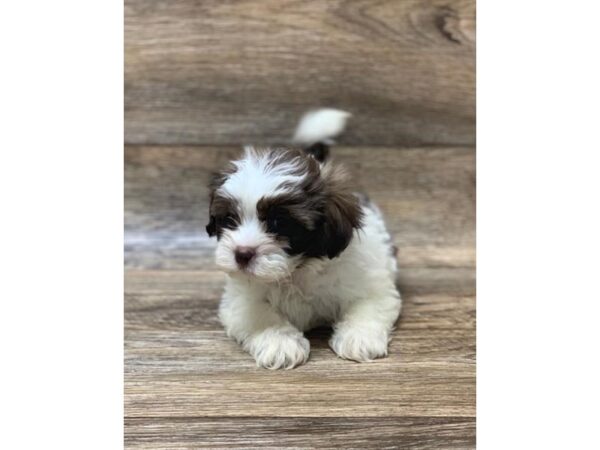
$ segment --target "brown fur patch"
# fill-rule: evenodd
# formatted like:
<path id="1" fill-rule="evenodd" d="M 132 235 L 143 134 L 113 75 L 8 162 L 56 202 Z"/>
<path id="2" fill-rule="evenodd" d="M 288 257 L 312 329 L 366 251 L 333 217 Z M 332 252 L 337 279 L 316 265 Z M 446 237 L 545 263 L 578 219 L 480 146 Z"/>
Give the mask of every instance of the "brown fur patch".
<path id="1" fill-rule="evenodd" d="M 335 166 L 330 163 L 320 166 L 314 158 L 302 152 L 291 150 L 284 152 L 287 156 L 276 159 L 288 163 L 296 158 L 301 158 L 299 165 L 304 176 L 301 183 L 288 186 L 291 192 L 273 197 L 263 197 L 257 204 L 259 218 L 264 221 L 268 220 L 269 214 L 280 217 L 281 221 L 288 222 L 282 231 L 291 245 L 291 253 L 296 254 L 302 253 L 308 256 L 318 257 L 325 256 L 332 258 L 338 256 L 350 243 L 355 229 L 360 228 L 363 215 L 359 202 L 350 189 L 345 171 L 339 166 Z M 303 228 L 299 228 L 289 223 L 289 220 L 302 224 Z"/>
<path id="2" fill-rule="evenodd" d="M 265 221 L 269 213 L 274 210 L 285 211 L 293 218 L 301 223 L 308 229 L 314 229 L 315 223 L 319 217 L 319 205 L 322 201 L 322 198 L 314 196 L 310 197 L 302 193 L 291 193 L 278 195 L 274 197 L 263 197 L 257 204 L 257 212 L 260 220 Z"/>

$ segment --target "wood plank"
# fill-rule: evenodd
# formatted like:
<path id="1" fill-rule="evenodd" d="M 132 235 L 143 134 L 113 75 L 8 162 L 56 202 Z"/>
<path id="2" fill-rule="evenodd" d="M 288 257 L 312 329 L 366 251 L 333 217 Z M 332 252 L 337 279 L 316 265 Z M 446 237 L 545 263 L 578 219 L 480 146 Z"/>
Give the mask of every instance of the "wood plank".
<path id="1" fill-rule="evenodd" d="M 220 416 L 331 417 L 360 415 L 366 417 L 418 417 L 422 416 L 443 417 L 449 416 L 475 417 L 474 370 L 466 366 L 438 364 L 420 366 L 398 365 L 391 369 L 385 367 L 384 362 L 360 365 L 333 359 L 316 372 L 310 372 L 316 365 L 308 364 L 292 371 L 268 371 L 264 369 L 240 367 L 239 361 L 231 362 L 229 372 L 216 374 L 192 373 L 188 374 L 144 375 L 128 375 L 125 386 L 125 411 L 127 417 L 216 417 Z M 332 372 L 338 376 L 329 377 Z"/>
<path id="2" fill-rule="evenodd" d="M 356 189 L 366 192 L 379 205 L 387 219 L 387 224 L 399 249 L 399 262 L 402 267 L 475 267 L 475 215 L 475 154 L 472 148 L 410 148 L 336 147 L 333 151 L 334 157 L 348 168 L 353 177 Z M 227 161 L 239 154 L 240 150 L 234 147 L 159 147 L 127 146 L 125 152 L 125 260 L 127 268 L 194 270 L 216 269 L 213 260 L 215 241 L 206 235 L 204 227 L 207 222 L 208 200 L 207 184 L 211 173 L 225 165 Z"/>
<path id="3" fill-rule="evenodd" d="M 135 376 L 143 370 L 154 375 L 172 374 L 176 377 L 181 374 L 192 375 L 199 373 L 219 376 L 229 371 L 233 367 L 239 367 L 241 373 L 255 371 L 254 362 L 252 358 L 226 337 L 219 324 L 208 330 L 208 323 L 194 330 L 188 328 L 181 331 L 169 330 L 142 330 L 130 328 L 127 332 L 126 355 L 127 368 L 126 372 Z M 421 328 L 403 327 L 401 322 L 399 329 L 394 332 L 390 352 L 398 361 L 393 358 L 376 362 L 385 375 L 399 364 L 414 364 L 423 367 L 444 364 L 462 369 L 464 365 L 472 365 L 474 361 L 474 330 L 450 328 L 440 330 L 432 329 L 433 325 Z M 302 372 L 320 371 L 329 364 L 345 371 L 331 376 L 335 378 L 347 375 L 345 366 L 354 364 L 343 361 L 332 361 L 337 358 L 327 345 L 327 340 L 331 333 L 331 329 L 319 329 L 307 333 L 312 349 L 310 367 Z M 357 365 L 349 370 L 353 373 L 362 374 L 363 366 Z M 458 304 L 464 310 L 466 299 Z"/>
<path id="4" fill-rule="evenodd" d="M 407 418 L 371 418 L 359 417 L 337 418 L 278 418 L 274 417 L 242 418 L 223 417 L 219 418 L 126 418 L 125 423 L 125 448 L 164 449 L 218 448 L 245 448 L 278 449 L 285 448 L 354 449 L 377 448 L 427 449 L 462 449 L 475 447 L 475 421 L 471 418 L 431 418 L 427 417 Z"/>
<path id="5" fill-rule="evenodd" d="M 335 106 L 349 111 L 355 116 L 342 142 L 358 145 L 473 145 L 475 140 L 475 0 L 384 0 L 380 1 L 356 0 L 246 0 L 242 1 L 198 0 L 125 0 L 125 138 L 127 143 L 148 144 L 230 144 L 287 142 L 300 115 L 308 109 L 320 106 Z"/>

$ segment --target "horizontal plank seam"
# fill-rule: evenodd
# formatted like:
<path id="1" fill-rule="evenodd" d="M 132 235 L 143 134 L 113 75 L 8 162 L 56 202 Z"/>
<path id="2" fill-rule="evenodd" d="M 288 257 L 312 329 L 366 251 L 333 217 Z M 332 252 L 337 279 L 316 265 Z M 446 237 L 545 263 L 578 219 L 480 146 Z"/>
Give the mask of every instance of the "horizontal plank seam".
<path id="1" fill-rule="evenodd" d="M 193 272 L 214 273 L 225 273 L 218 270 L 200 269 L 189 269 L 183 268 L 179 269 L 175 268 L 149 268 L 130 266 L 126 266 L 124 269 L 126 273 L 129 272 L 135 273 L 152 272 L 193 273 Z M 399 270 L 406 269 L 438 269 L 459 270 L 476 269 L 476 265 L 401 265 Z"/>
<path id="2" fill-rule="evenodd" d="M 392 148 L 400 150 L 431 149 L 466 149 L 475 150 L 477 146 L 470 144 L 463 145 L 454 143 L 444 144 L 435 143 L 431 144 L 425 144 L 421 143 L 417 145 L 400 144 L 396 145 L 370 143 L 370 144 L 355 145 L 353 144 L 338 144 L 333 146 L 334 150 L 336 147 L 343 148 Z M 225 148 L 242 147 L 249 143 L 225 144 L 195 143 L 183 144 L 179 143 L 175 144 L 147 143 L 134 143 L 124 142 L 124 146 L 129 147 L 149 147 L 174 149 L 196 147 Z M 275 145 L 273 144 L 266 144 L 254 143 L 257 145 Z M 281 143 L 282 145 L 287 143 Z"/>
<path id="3" fill-rule="evenodd" d="M 155 420 L 167 419 L 186 420 L 202 420 L 206 419 L 217 420 L 239 420 L 262 419 L 338 419 L 350 420 L 386 419 L 407 419 L 416 420 L 447 419 L 471 421 L 476 421 L 476 416 L 397 416 L 393 415 L 377 416 L 267 416 L 229 416 L 225 415 L 221 416 L 126 416 L 123 418 L 133 420 L 146 420 L 150 419 Z"/>

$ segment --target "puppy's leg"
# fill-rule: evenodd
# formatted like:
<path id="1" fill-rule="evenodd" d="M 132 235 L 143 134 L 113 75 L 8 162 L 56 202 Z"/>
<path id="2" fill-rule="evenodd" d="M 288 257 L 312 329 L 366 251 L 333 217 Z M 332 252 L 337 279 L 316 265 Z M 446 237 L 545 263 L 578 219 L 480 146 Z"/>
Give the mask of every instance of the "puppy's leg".
<path id="1" fill-rule="evenodd" d="M 244 349 L 254 357 L 258 366 L 270 369 L 290 369 L 306 362 L 309 356 L 310 348 L 309 342 L 298 329 L 292 325 L 276 311 L 272 307 L 259 292 L 236 289 L 230 287 L 226 290 L 220 305 L 219 316 L 229 336 L 233 337 L 242 345 Z"/>
<path id="2" fill-rule="evenodd" d="M 400 296 L 395 289 L 389 289 L 386 294 L 376 298 L 367 298 L 356 301 L 350 304 L 343 310 L 339 321 L 334 324 L 334 332 L 329 342 L 330 346 L 339 357 L 360 362 L 367 362 L 387 355 L 390 338 L 390 334 L 399 315 L 401 306 Z"/>

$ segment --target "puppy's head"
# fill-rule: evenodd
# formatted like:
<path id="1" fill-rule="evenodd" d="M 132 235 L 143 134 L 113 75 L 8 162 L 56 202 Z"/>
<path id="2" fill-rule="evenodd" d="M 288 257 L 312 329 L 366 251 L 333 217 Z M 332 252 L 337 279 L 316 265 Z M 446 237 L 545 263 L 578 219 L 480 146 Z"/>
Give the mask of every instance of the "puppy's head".
<path id="1" fill-rule="evenodd" d="M 336 258 L 351 242 L 353 231 L 361 225 L 362 213 L 357 199 L 346 186 L 346 179 L 342 170 L 328 163 L 320 164 L 312 154 L 297 149 L 274 149 L 258 150 L 248 146 L 242 159 L 233 162 L 230 167 L 215 176 L 210 187 L 210 221 L 206 228 L 209 235 L 217 237 L 216 263 L 220 268 L 230 273 L 238 273 L 268 281 L 276 281 L 288 277 L 305 260 L 311 258 Z"/>

